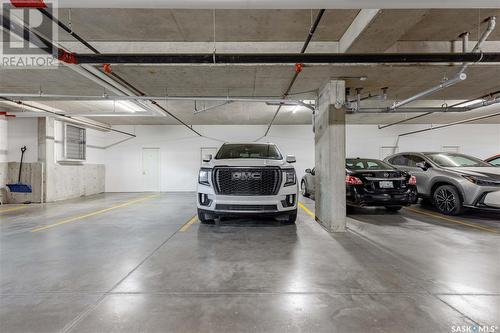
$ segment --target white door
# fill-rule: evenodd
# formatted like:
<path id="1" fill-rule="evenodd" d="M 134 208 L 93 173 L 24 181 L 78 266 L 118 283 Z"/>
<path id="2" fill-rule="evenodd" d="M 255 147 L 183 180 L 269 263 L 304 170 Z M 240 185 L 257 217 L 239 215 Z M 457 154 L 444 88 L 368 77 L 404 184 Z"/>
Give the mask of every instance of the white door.
<path id="1" fill-rule="evenodd" d="M 211 154 L 212 156 L 212 158 L 214 158 L 217 151 L 217 148 L 213 147 L 202 147 L 201 150 L 200 160 L 200 164 L 203 163 L 203 156 L 206 155 Z"/>
<path id="2" fill-rule="evenodd" d="M 143 190 L 147 192 L 156 192 L 160 191 L 160 152 L 159 148 L 143 148 L 142 152 L 143 184 Z"/>

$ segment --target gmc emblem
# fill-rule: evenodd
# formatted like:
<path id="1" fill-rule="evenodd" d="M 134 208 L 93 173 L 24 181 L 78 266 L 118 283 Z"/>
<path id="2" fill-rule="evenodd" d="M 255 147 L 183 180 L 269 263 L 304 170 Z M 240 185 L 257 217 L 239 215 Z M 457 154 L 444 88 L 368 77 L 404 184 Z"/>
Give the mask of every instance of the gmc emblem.
<path id="1" fill-rule="evenodd" d="M 242 172 L 233 172 L 232 175 L 232 180 L 237 180 L 235 181 L 242 180 L 261 180 L 262 178 L 262 173 L 260 172 L 255 172 L 246 171 Z"/>

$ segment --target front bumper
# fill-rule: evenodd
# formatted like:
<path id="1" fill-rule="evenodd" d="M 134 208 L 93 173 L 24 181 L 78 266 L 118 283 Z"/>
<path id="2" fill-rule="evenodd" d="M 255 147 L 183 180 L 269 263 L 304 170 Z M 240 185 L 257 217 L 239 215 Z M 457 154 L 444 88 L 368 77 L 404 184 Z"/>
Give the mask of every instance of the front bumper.
<path id="1" fill-rule="evenodd" d="M 206 186 L 201 184 L 198 186 L 197 201 L 197 208 L 209 212 L 219 215 L 229 215 L 252 214 L 258 215 L 263 214 L 270 215 L 291 212 L 297 209 L 298 199 L 298 186 L 294 185 L 285 187 L 281 187 L 277 195 L 263 196 L 251 196 L 221 195 L 215 193 L 213 187 Z"/>
<path id="2" fill-rule="evenodd" d="M 395 193 L 386 193 L 374 191 L 374 192 L 365 191 L 364 187 L 358 186 L 349 186 L 346 188 L 347 200 L 348 205 L 363 206 L 408 206 L 418 202 L 418 195 L 415 187 L 409 187 L 406 191 Z"/>
<path id="3" fill-rule="evenodd" d="M 480 209 L 496 211 L 500 211 L 500 190 L 498 187 L 494 187 L 474 186 L 473 190 L 469 189 L 468 194 L 474 200 L 465 200 L 464 206 L 471 208 L 476 208 Z"/>

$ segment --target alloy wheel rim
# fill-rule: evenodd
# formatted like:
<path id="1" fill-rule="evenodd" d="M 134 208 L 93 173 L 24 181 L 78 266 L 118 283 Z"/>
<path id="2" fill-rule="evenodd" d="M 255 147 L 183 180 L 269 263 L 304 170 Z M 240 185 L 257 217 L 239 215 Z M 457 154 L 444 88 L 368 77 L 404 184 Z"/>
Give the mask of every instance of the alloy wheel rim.
<path id="1" fill-rule="evenodd" d="M 441 189 L 436 193 L 436 197 L 435 198 L 437 207 L 442 211 L 447 212 L 451 212 L 455 210 L 456 206 L 456 198 L 454 194 L 450 191 L 446 189 Z"/>
<path id="2" fill-rule="evenodd" d="M 301 182 L 301 194 L 304 195 L 305 195 L 305 183 L 303 182 Z"/>

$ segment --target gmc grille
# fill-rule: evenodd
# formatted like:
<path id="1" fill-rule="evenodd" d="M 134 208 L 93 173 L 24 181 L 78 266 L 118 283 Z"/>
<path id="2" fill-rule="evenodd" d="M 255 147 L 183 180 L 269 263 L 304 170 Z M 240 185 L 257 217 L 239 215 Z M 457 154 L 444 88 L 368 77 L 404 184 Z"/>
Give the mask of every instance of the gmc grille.
<path id="1" fill-rule="evenodd" d="M 242 196 L 251 195 L 275 195 L 278 193 L 281 183 L 281 172 L 279 168 L 270 167 L 268 168 L 242 168 L 220 167 L 214 169 L 213 182 L 215 185 L 216 194 L 229 195 L 238 195 Z"/>

